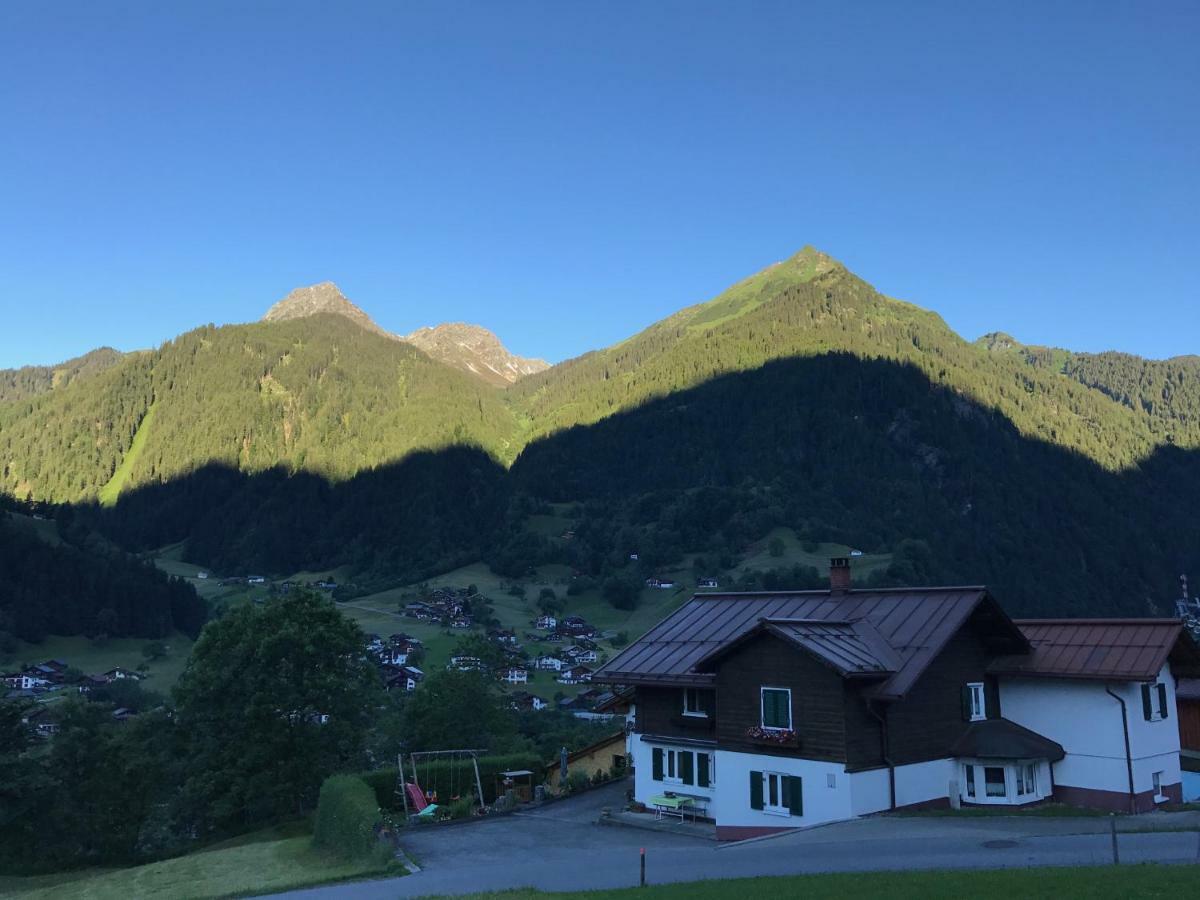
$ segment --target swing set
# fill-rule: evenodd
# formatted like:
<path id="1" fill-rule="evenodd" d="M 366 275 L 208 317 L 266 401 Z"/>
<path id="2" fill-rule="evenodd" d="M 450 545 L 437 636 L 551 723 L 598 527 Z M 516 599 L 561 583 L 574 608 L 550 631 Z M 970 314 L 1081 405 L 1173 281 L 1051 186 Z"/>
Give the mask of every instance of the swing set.
<path id="1" fill-rule="evenodd" d="M 460 800 L 462 795 L 459 785 L 459 767 L 453 763 L 470 758 L 473 769 L 476 795 L 481 813 L 485 808 L 485 804 L 477 757 L 486 751 L 467 749 L 422 751 L 407 754 L 411 771 L 411 782 L 406 778 L 403 753 L 397 756 L 398 784 L 395 792 L 401 796 L 407 822 L 412 816 L 435 817 L 440 806 Z M 448 768 L 448 778 L 443 779 L 446 767 L 438 767 L 433 764 L 447 756 L 452 764 Z M 426 778 L 422 781 L 418 773 L 418 759 L 423 766 Z M 470 792 L 469 780 L 463 787 Z M 449 792 L 441 792 L 442 787 L 449 787 Z"/>

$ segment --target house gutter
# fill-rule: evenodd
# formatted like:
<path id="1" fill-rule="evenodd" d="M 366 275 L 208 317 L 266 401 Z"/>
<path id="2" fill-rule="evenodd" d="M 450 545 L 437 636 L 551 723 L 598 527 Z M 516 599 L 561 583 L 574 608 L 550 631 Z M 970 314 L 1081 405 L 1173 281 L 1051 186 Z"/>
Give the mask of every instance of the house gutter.
<path id="1" fill-rule="evenodd" d="M 881 757 L 888 767 L 889 777 L 889 810 L 896 810 L 896 789 L 895 766 L 889 754 L 889 734 L 886 714 L 882 715 L 877 712 L 871 700 L 866 700 L 867 711 L 881 724 Z"/>
<path id="2" fill-rule="evenodd" d="M 1129 802 L 1129 812 L 1134 814 L 1136 800 L 1135 795 L 1133 770 L 1127 711 L 1125 700 L 1112 691 L 1110 685 L 1106 684 L 1104 690 L 1120 704 L 1121 710 L 1127 771 Z"/>

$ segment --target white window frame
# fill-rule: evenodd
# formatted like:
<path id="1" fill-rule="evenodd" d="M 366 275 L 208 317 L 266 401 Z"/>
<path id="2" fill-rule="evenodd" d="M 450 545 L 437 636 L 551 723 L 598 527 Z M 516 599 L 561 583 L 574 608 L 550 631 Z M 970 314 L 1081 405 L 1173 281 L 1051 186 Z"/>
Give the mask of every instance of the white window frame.
<path id="1" fill-rule="evenodd" d="M 1163 771 L 1152 772 L 1153 790 L 1154 790 L 1153 799 L 1155 803 L 1167 802 L 1168 798 L 1162 790 L 1162 779 L 1165 772 Z"/>
<path id="2" fill-rule="evenodd" d="M 1039 786 L 1041 779 L 1041 761 L 1036 759 L 998 761 L 998 760 L 966 759 L 961 761 L 961 778 L 960 797 L 963 801 L 976 805 L 1002 805 L 1021 806 L 1046 798 Z M 987 794 L 986 768 L 1001 768 L 1004 773 L 1005 792 L 1003 796 Z"/>
<path id="3" fill-rule="evenodd" d="M 987 716 L 985 684 L 981 683 L 968 683 L 966 686 L 970 695 L 970 721 L 974 722 L 986 720 Z"/>
<path id="4" fill-rule="evenodd" d="M 763 811 L 769 814 L 790 817 L 791 811 L 783 796 L 783 779 L 790 776 L 786 773 L 770 771 L 764 771 L 762 775 L 763 781 Z M 772 805 L 770 798 L 770 788 L 774 778 L 777 803 Z"/>
<path id="5" fill-rule="evenodd" d="M 703 718 L 708 718 L 710 715 L 699 706 L 699 692 L 706 689 L 696 688 L 683 688 L 683 715 L 688 717 Z M 689 704 L 689 693 L 696 702 L 693 706 Z"/>
<path id="6" fill-rule="evenodd" d="M 792 701 L 792 693 L 790 688 L 767 686 L 762 686 L 760 689 L 760 724 L 763 729 L 771 731 L 793 731 Z M 778 691 L 785 692 L 787 696 L 787 723 L 786 727 L 778 726 L 770 726 L 765 723 L 765 708 L 764 704 L 765 694 L 768 691 Z"/>
<path id="7" fill-rule="evenodd" d="M 679 754 L 691 751 L 678 750 L 670 748 L 664 748 L 663 755 L 663 782 L 671 784 L 683 784 L 680 773 L 681 767 L 680 765 Z"/>
<path id="8" fill-rule="evenodd" d="M 699 770 L 699 756 L 704 755 L 708 757 L 708 763 L 709 789 L 715 789 L 716 785 L 716 774 L 715 770 L 716 754 L 713 752 L 702 753 L 697 750 L 695 763 L 697 774 Z"/>

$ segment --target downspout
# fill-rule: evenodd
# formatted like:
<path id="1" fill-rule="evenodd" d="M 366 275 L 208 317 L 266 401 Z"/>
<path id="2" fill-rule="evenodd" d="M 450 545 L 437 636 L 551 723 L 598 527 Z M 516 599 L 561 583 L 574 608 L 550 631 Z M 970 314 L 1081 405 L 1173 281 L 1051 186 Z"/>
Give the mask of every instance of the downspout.
<path id="1" fill-rule="evenodd" d="M 889 771 L 889 810 L 896 810 L 896 791 L 895 766 L 889 754 L 889 735 L 886 715 L 880 715 L 870 700 L 866 700 L 867 711 L 881 724 L 881 756 Z"/>
<path id="2" fill-rule="evenodd" d="M 1112 691 L 1110 686 L 1106 684 L 1105 692 L 1118 701 L 1121 707 L 1125 751 L 1127 770 L 1129 802 L 1129 812 L 1134 814 L 1136 802 L 1129 731 L 1126 702 L 1122 698 Z"/>

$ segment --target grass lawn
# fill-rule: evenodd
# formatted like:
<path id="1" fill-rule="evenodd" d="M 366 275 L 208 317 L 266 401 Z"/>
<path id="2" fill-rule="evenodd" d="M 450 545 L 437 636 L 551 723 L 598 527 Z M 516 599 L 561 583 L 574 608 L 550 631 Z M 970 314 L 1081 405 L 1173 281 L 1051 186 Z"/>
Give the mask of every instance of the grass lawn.
<path id="1" fill-rule="evenodd" d="M 133 670 L 145 660 L 141 650 L 152 640 L 144 638 L 112 638 L 99 647 L 85 636 L 50 636 L 38 644 L 20 643 L 11 661 L 18 663 L 37 663 L 50 659 L 59 659 L 87 674 L 98 674 L 119 666 Z M 166 657 L 150 662 L 148 676 L 142 684 L 148 689 L 168 695 L 185 667 L 193 642 L 183 634 L 177 633 L 162 640 L 170 650 Z"/>
<path id="2" fill-rule="evenodd" d="M 1195 895 L 1195 867 L 1148 865 L 925 872 L 855 873 L 708 881 L 615 890 L 557 893 L 523 890 L 471 895 L 463 900 L 499 900 L 503 898 L 539 898 L 543 900 L 619 900 L 636 897 L 640 900 L 724 900 L 735 895 L 781 898 L 802 897 L 806 900 L 906 900 L 958 900 L 962 898 L 996 898 L 1000 900 L 1059 900 L 1063 898 L 1086 897 L 1090 900 L 1117 900 L 1121 898 L 1173 898 Z"/>
<path id="3" fill-rule="evenodd" d="M 25 878 L 0 878 L 0 895 L 31 900 L 125 900 L 129 898 L 194 898 L 198 900 L 283 891 L 328 882 L 387 875 L 394 876 L 405 873 L 398 864 L 383 866 L 374 861 L 347 862 L 312 849 L 306 823 L 260 831 L 178 858 L 125 869 L 80 871 L 75 873 Z"/>
<path id="4" fill-rule="evenodd" d="M 52 519 L 36 519 L 30 516 L 14 512 L 10 512 L 7 517 L 14 526 L 31 534 L 52 545 L 61 545 L 62 540 L 57 527 L 57 523 Z"/>
<path id="5" fill-rule="evenodd" d="M 143 452 L 156 412 L 156 405 L 152 404 L 147 411 L 137 429 L 129 449 L 111 478 L 98 493 L 101 505 L 108 507 L 114 506 L 121 491 L 127 483 L 134 467 Z"/>
<path id="6" fill-rule="evenodd" d="M 806 551 L 792 529 L 776 528 L 761 540 L 752 544 L 747 555 L 737 568 L 759 571 L 785 567 L 790 568 L 796 565 L 813 566 L 823 576 L 827 571 L 831 557 L 850 557 L 852 548 L 842 544 L 828 543 L 817 544 L 814 552 Z M 879 569 L 885 569 L 892 562 L 892 554 L 865 554 L 851 559 L 853 578 L 862 579 Z M 775 537 L 783 543 L 783 554 L 777 557 L 770 555 L 770 544 Z"/>

